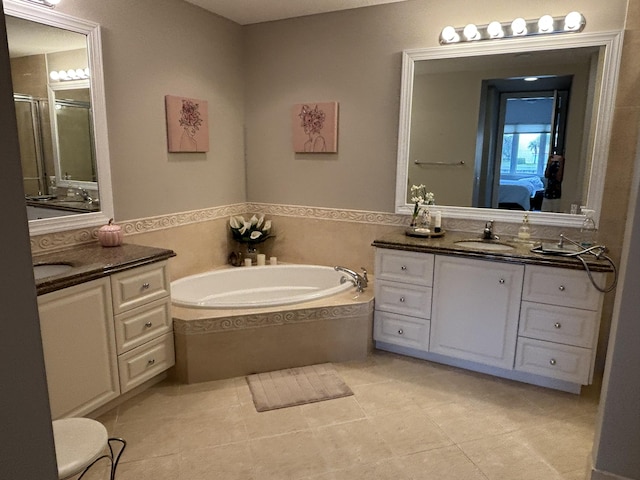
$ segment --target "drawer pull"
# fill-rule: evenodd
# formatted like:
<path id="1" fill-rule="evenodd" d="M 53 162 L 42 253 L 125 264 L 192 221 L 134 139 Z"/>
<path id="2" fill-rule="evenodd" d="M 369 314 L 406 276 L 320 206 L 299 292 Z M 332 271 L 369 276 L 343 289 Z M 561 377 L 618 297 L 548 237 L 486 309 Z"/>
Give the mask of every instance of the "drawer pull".
<path id="1" fill-rule="evenodd" d="M 559 288 L 560 291 L 565 291 L 565 287 L 564 285 L 560 285 Z"/>
<path id="2" fill-rule="evenodd" d="M 503 284 L 505 283 L 505 279 L 502 278 L 499 280 L 499 284 Z"/>
<path id="3" fill-rule="evenodd" d="M 556 329 L 560 329 L 561 327 L 561 323 L 557 322 L 554 325 L 554 326 Z"/>
<path id="4" fill-rule="evenodd" d="M 399 335 L 403 335 L 404 332 L 403 329 L 399 329 L 398 332 Z"/>
<path id="5" fill-rule="evenodd" d="M 401 265 L 401 270 L 404 271 L 408 270 L 407 269 L 407 268 L 404 264 L 402 267 Z"/>
<path id="6" fill-rule="evenodd" d="M 150 283 L 146 282 L 142 284 L 142 289 L 145 290 L 150 288 Z"/>
<path id="7" fill-rule="evenodd" d="M 148 359 L 147 366 L 151 366 L 155 364 L 155 359 L 150 359 L 149 361 Z"/>
<path id="8" fill-rule="evenodd" d="M 402 303 L 406 302 L 405 301 L 405 297 L 400 297 L 399 301 Z"/>
<path id="9" fill-rule="evenodd" d="M 551 364 L 549 365 L 555 366 L 557 362 L 556 361 L 556 360 L 552 358 L 549 362 Z"/>
<path id="10" fill-rule="evenodd" d="M 153 324 L 151 323 L 153 322 L 146 322 L 145 325 L 146 328 L 151 328 Z"/>

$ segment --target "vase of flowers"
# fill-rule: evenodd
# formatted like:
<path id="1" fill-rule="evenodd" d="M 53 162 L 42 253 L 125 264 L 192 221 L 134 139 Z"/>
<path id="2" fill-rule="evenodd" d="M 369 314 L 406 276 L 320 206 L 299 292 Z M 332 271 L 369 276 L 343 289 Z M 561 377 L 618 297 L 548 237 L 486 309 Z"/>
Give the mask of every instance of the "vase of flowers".
<path id="1" fill-rule="evenodd" d="M 414 209 L 412 214 L 411 227 L 423 226 L 418 223 L 424 223 L 427 228 L 430 223 L 430 216 L 429 205 L 435 205 L 435 195 L 431 192 L 427 192 L 426 187 L 423 183 L 419 185 L 412 185 L 410 189 L 411 195 L 411 200 L 414 204 Z"/>
<path id="2" fill-rule="evenodd" d="M 252 263 L 257 263 L 257 258 L 258 250 L 257 245 L 271 237 L 271 220 L 265 220 L 263 215 L 258 216 L 254 215 L 247 221 L 243 216 L 231 216 L 229 222 L 231 232 L 233 239 L 239 243 L 244 245 L 246 250 L 243 254 L 245 258 L 251 258 Z"/>

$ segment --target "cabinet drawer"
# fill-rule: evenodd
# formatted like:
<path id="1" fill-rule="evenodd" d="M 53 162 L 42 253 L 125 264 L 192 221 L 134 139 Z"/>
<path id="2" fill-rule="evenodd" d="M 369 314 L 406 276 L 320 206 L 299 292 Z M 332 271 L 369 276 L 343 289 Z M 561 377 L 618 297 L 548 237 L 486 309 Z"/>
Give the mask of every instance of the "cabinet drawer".
<path id="1" fill-rule="evenodd" d="M 173 334 L 172 332 L 161 336 L 145 344 L 119 356 L 118 361 L 120 380 L 121 392 L 124 393 L 141 384 L 174 365 L 175 361 Z"/>
<path id="2" fill-rule="evenodd" d="M 523 299 L 528 301 L 593 310 L 598 310 L 602 302 L 602 295 L 591 283 L 585 270 L 571 270 L 559 268 L 526 265 L 523 291 Z M 605 273 L 593 273 L 594 280 L 599 284 L 603 284 L 605 279 Z"/>
<path id="3" fill-rule="evenodd" d="M 115 316 L 116 343 L 118 354 L 123 353 L 148 341 L 172 330 L 172 322 L 170 310 L 171 303 L 169 296 L 165 298 Z"/>
<path id="4" fill-rule="evenodd" d="M 168 296 L 170 292 L 170 286 L 167 268 L 167 262 L 163 261 L 114 274 L 111 279 L 113 298 L 113 308 L 115 314 L 121 313 L 146 303 Z"/>
<path id="5" fill-rule="evenodd" d="M 430 322 L 416 318 L 408 317 L 376 310 L 374 314 L 374 340 L 417 349 L 425 351 L 428 351 Z"/>
<path id="6" fill-rule="evenodd" d="M 385 249 L 377 249 L 376 250 L 376 278 L 380 279 L 407 283 L 415 285 L 432 286 L 433 278 L 434 255 L 428 254 Z"/>
<path id="7" fill-rule="evenodd" d="M 582 384 L 589 384 L 591 367 L 592 351 L 588 349 L 519 337 L 516 354 L 515 370 L 531 373 L 566 381 Z"/>
<path id="8" fill-rule="evenodd" d="M 431 305 L 432 289 L 428 287 L 413 286 L 408 284 L 401 284 L 382 280 L 378 280 L 375 284 L 376 288 L 375 301 L 376 309 L 394 313 L 429 319 L 431 312 Z"/>
<path id="9" fill-rule="evenodd" d="M 522 302 L 520 317 L 519 335 L 531 338 L 550 341 L 582 347 L 592 348 L 598 323 L 598 312 L 558 306 L 526 302 Z"/>

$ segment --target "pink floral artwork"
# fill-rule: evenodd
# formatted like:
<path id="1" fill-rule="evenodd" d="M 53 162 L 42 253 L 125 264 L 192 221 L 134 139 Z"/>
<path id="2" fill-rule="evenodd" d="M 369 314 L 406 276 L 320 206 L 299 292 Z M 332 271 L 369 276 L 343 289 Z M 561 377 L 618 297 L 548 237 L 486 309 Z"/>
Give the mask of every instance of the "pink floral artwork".
<path id="1" fill-rule="evenodd" d="M 167 128 L 168 150 L 173 153 L 188 152 L 208 152 L 209 148 L 208 105 L 207 101 L 168 95 L 165 95 L 165 101 Z"/>
<path id="2" fill-rule="evenodd" d="M 323 103 L 311 102 L 312 103 L 297 104 L 293 106 L 292 111 L 293 146 L 295 153 L 337 153 L 338 113 L 338 102 L 327 102 Z"/>

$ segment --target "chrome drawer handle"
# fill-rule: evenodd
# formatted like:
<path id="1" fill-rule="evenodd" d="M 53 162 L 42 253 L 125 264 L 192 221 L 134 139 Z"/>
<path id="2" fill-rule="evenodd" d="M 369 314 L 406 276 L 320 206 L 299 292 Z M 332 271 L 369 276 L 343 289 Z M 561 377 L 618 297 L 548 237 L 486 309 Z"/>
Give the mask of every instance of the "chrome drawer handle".
<path id="1" fill-rule="evenodd" d="M 406 302 L 405 301 L 405 297 L 400 297 L 399 301 L 402 303 Z"/>
<path id="2" fill-rule="evenodd" d="M 560 329 L 561 327 L 561 323 L 557 322 L 554 325 L 554 326 L 556 329 Z"/>
<path id="3" fill-rule="evenodd" d="M 503 284 L 505 283 L 505 279 L 500 278 L 502 279 L 499 280 L 499 284 Z"/>
<path id="4" fill-rule="evenodd" d="M 565 291 L 565 287 L 564 285 L 560 285 L 559 288 L 560 291 Z"/>
<path id="5" fill-rule="evenodd" d="M 408 270 L 407 269 L 407 267 L 403 265 L 402 267 L 401 265 L 401 270 L 404 271 Z"/>
<path id="6" fill-rule="evenodd" d="M 149 361 L 148 359 L 147 366 L 151 366 L 155 364 L 155 359 L 150 359 Z"/>
<path id="7" fill-rule="evenodd" d="M 142 289 L 145 290 L 150 288 L 150 284 L 147 282 L 146 282 L 142 284 Z"/>
<path id="8" fill-rule="evenodd" d="M 556 363 L 557 363 L 555 359 L 552 358 L 549 362 L 552 366 L 556 365 Z"/>
<path id="9" fill-rule="evenodd" d="M 146 328 L 151 328 L 152 326 L 152 322 L 146 322 L 145 325 Z"/>
<path id="10" fill-rule="evenodd" d="M 398 332 L 399 335 L 403 335 L 404 331 L 403 333 L 403 329 L 399 329 Z"/>

